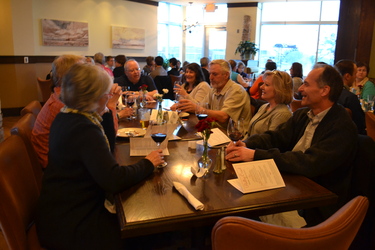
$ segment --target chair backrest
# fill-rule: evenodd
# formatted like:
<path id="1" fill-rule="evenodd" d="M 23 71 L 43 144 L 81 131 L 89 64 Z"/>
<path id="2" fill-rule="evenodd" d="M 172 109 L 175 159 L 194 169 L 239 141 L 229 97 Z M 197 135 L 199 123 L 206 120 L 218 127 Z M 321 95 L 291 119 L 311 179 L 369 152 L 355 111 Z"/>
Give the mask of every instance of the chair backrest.
<path id="1" fill-rule="evenodd" d="M 358 196 L 350 201 L 324 222 L 316 226 L 308 228 L 290 228 L 273 225 L 240 217 L 235 217 L 231 216 L 220 219 L 215 225 L 212 231 L 212 250 L 237 249 L 291 249 L 295 250 L 326 249 L 348 249 L 358 230 L 366 214 L 368 207 L 368 199 L 362 196 Z"/>
<path id="2" fill-rule="evenodd" d="M 20 136 L 12 135 L 0 144 L 0 228 L 5 239 L 9 249 L 14 250 L 41 249 L 37 236 L 34 221 L 36 206 L 39 195 L 39 190 L 34 177 L 30 178 L 33 174 L 31 163 L 28 156 L 26 147 Z"/>
<path id="3" fill-rule="evenodd" d="M 31 139 L 32 129 L 33 129 L 36 118 L 32 113 L 27 113 L 18 120 L 11 129 L 11 131 L 10 131 L 12 135 L 16 135 L 21 137 L 26 147 L 28 156 L 32 165 L 35 178 L 40 189 L 41 185 L 43 173 L 42 167 L 39 161 L 36 153 L 32 144 Z"/>
<path id="4" fill-rule="evenodd" d="M 170 75 L 169 74 L 171 81 L 173 87 L 175 81 L 177 81 L 181 82 L 182 78 L 181 74 L 180 76 Z"/>
<path id="5" fill-rule="evenodd" d="M 39 113 L 42 107 L 39 101 L 35 100 L 33 101 L 32 101 L 26 106 L 21 110 L 20 115 L 23 116 L 27 113 L 32 113 L 36 118 Z"/>
<path id="6" fill-rule="evenodd" d="M 39 86 L 41 93 L 42 98 L 41 102 L 43 102 L 43 103 L 47 101 L 51 94 L 52 79 L 46 80 L 44 80 L 39 77 L 37 77 L 38 86 Z"/>
<path id="7" fill-rule="evenodd" d="M 293 100 L 290 104 L 291 111 L 294 112 L 298 109 L 302 107 L 301 102 L 301 100 L 293 99 Z"/>
<path id="8" fill-rule="evenodd" d="M 170 76 L 156 76 L 154 79 L 154 81 L 159 93 L 162 94 L 162 89 L 168 89 L 168 93 L 163 96 L 164 99 L 169 99 L 174 100 L 173 87 Z"/>
<path id="9" fill-rule="evenodd" d="M 367 135 L 370 136 L 375 142 L 375 114 L 369 111 L 367 112 L 365 112 L 365 117 L 366 125 Z"/>

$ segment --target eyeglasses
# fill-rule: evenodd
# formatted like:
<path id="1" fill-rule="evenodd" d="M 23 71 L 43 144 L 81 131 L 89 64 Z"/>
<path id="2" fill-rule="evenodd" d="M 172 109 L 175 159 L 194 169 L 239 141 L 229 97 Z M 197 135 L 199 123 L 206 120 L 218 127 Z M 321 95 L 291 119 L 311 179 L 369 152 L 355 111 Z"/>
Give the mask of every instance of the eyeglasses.
<path id="1" fill-rule="evenodd" d="M 140 70 L 140 68 L 136 69 L 128 70 L 125 71 L 132 73 L 141 71 Z"/>

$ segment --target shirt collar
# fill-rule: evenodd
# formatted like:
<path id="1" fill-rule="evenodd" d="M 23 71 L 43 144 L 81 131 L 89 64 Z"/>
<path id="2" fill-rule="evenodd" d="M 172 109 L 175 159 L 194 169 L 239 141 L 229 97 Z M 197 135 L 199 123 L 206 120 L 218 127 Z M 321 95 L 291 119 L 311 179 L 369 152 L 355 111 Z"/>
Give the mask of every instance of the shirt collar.
<path id="1" fill-rule="evenodd" d="M 312 125 L 316 125 L 320 123 L 321 121 L 325 116 L 331 108 L 331 107 L 323 111 L 316 115 L 313 114 L 312 110 L 309 110 L 307 113 L 308 118 L 309 118 L 312 123 Z"/>
<path id="2" fill-rule="evenodd" d="M 217 91 L 217 89 L 215 89 L 214 93 L 216 96 L 223 95 L 224 95 L 235 82 L 234 82 L 230 79 L 229 79 L 223 88 L 220 92 L 219 94 Z"/>

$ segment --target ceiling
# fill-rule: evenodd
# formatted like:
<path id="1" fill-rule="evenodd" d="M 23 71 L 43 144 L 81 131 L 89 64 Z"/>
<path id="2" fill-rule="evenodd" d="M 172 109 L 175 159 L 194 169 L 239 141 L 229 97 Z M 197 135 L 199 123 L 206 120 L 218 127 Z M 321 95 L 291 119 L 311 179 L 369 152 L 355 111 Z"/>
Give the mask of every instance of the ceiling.
<path id="1" fill-rule="evenodd" d="M 240 3 L 259 2 L 279 2 L 298 1 L 311 1 L 309 0 L 260 0 L 256 1 L 246 0 L 153 0 L 151 1 L 161 2 L 165 2 L 172 3 L 185 6 L 189 5 L 191 1 L 194 4 L 199 4 L 218 3 Z M 310 0 L 313 1 L 315 0 Z"/>

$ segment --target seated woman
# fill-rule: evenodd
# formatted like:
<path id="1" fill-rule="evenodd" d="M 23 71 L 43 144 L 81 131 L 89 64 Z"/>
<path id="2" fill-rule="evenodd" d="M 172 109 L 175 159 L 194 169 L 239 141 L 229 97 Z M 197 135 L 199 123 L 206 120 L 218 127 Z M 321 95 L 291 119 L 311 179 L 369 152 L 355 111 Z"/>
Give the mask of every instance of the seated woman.
<path id="1" fill-rule="evenodd" d="M 266 71 L 263 76 L 263 80 L 264 84 L 260 87 L 262 91 L 262 99 L 268 102 L 260 107 L 258 111 L 252 118 L 250 122 L 250 127 L 248 133 L 249 136 L 255 134 L 259 134 L 269 130 L 273 130 L 280 124 L 285 122 L 292 116 L 292 112 L 290 110 L 288 106 L 291 102 L 293 98 L 293 85 L 291 77 L 285 72 L 281 71 Z"/>
<path id="2" fill-rule="evenodd" d="M 302 64 L 298 63 L 299 62 L 294 62 L 291 67 L 290 70 L 290 74 L 292 78 L 293 84 L 294 99 L 302 99 L 301 93 L 298 91 L 299 87 L 303 84 L 303 68 Z"/>
<path id="3" fill-rule="evenodd" d="M 205 82 L 202 70 L 200 66 L 196 63 L 191 63 L 186 66 L 186 71 L 184 75 L 185 83 L 180 86 L 178 85 L 175 86 L 174 90 L 180 97 L 191 100 L 196 103 L 201 102 L 204 98 L 209 92 L 211 88 L 209 84 Z M 176 110 L 178 104 L 174 104 L 171 108 L 171 110 Z"/>
<path id="4" fill-rule="evenodd" d="M 374 97 L 375 95 L 375 83 L 371 82 L 368 77 L 369 70 L 370 70 L 368 65 L 362 62 L 358 62 L 357 65 L 357 70 L 356 79 L 354 83 L 353 84 L 352 92 L 361 98 L 366 100 L 370 96 Z"/>
<path id="5" fill-rule="evenodd" d="M 236 72 L 237 68 L 237 62 L 233 60 L 230 60 L 228 61 L 231 66 L 231 74 L 230 78 L 235 82 L 240 84 L 241 85 L 245 88 L 247 88 L 249 85 L 243 78 L 240 74 Z"/>
<path id="6" fill-rule="evenodd" d="M 125 166 L 119 166 L 109 149 L 108 140 L 100 123 L 102 114 L 106 112 L 106 105 L 111 95 L 112 80 L 106 72 L 98 67 L 87 64 L 77 64 L 72 66 L 63 79 L 60 97 L 65 106 L 54 120 L 50 130 L 49 157 L 48 166 L 44 173 L 43 183 L 38 205 L 36 220 L 37 233 L 42 246 L 48 249 L 122 249 L 117 215 L 110 213 L 104 206 L 106 195 L 118 193 L 128 188 L 142 180 L 151 174 L 156 166 L 164 162 L 161 150 L 154 151 L 136 164 Z"/>
<path id="7" fill-rule="evenodd" d="M 237 68 L 236 73 L 240 74 L 243 78 L 245 80 L 247 80 L 248 76 L 245 72 L 244 73 L 246 66 L 245 68 L 245 64 L 241 61 L 239 61 L 237 65 Z"/>

